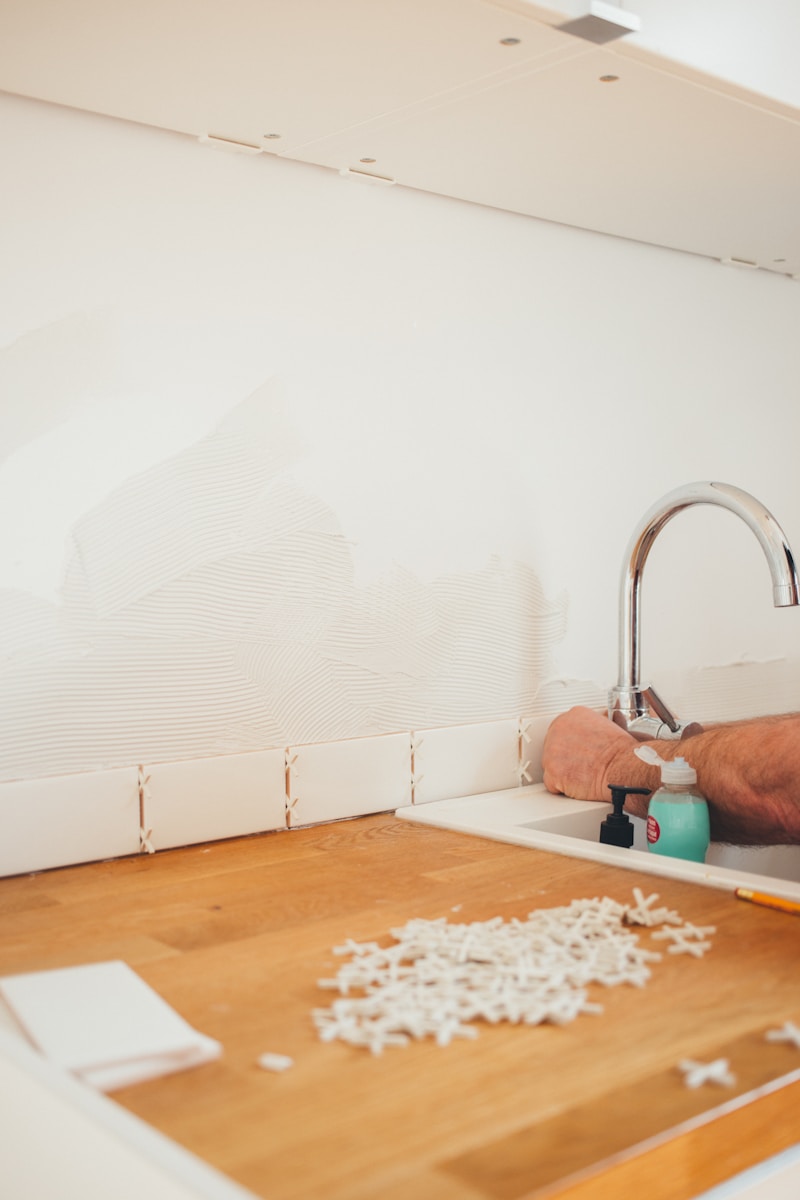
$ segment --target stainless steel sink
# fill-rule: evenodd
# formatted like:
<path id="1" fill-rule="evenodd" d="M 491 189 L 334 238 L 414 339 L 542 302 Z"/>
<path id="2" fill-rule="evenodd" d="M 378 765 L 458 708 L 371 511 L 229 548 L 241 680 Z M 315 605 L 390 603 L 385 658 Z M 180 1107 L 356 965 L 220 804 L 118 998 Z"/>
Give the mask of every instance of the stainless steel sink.
<path id="1" fill-rule="evenodd" d="M 578 801 L 549 793 L 541 784 L 405 807 L 396 812 L 403 819 L 634 870 L 730 890 L 743 886 L 800 901 L 800 846 L 745 847 L 711 843 L 704 865 L 650 853 L 647 849 L 644 820 L 633 818 L 635 832 L 632 850 L 605 845 L 598 842 L 600 823 L 611 810 L 610 804 Z"/>

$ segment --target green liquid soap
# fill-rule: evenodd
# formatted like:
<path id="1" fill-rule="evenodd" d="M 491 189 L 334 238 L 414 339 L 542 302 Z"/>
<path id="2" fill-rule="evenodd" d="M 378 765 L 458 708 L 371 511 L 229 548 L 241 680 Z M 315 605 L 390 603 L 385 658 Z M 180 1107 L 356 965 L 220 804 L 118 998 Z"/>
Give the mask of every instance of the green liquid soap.
<path id="1" fill-rule="evenodd" d="M 710 841 L 710 827 L 707 803 L 697 789 L 697 774 L 685 758 L 677 756 L 671 761 L 662 759 L 652 745 L 642 745 L 635 748 L 634 752 L 638 758 L 652 766 L 660 766 L 661 786 L 653 795 L 648 807 L 647 830 L 648 849 L 653 853 L 703 863 Z"/>
<path id="2" fill-rule="evenodd" d="M 659 790 L 653 797 L 648 808 L 647 829 L 648 848 L 651 852 L 697 862 L 704 862 L 710 839 L 708 806 L 703 798 L 683 793 L 679 799 L 673 794 Z"/>

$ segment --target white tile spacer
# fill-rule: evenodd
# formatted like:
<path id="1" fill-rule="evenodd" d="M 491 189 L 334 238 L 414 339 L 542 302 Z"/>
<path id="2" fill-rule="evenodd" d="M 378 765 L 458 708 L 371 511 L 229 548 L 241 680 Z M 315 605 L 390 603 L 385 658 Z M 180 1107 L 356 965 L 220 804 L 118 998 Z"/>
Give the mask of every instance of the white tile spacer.
<path id="1" fill-rule="evenodd" d="M 677 940 L 668 947 L 668 953 L 673 954 L 690 954 L 695 957 L 700 958 L 711 948 L 711 942 L 694 942 Z"/>
<path id="2" fill-rule="evenodd" d="M 776 1043 L 785 1043 L 792 1044 L 800 1050 L 800 1028 L 788 1020 L 780 1029 L 773 1029 L 768 1031 L 765 1035 L 765 1040 Z"/>
<path id="3" fill-rule="evenodd" d="M 679 1061 L 678 1069 L 684 1073 L 684 1084 L 690 1088 L 695 1088 L 711 1083 L 723 1086 L 734 1086 L 737 1078 L 729 1071 L 729 1060 L 721 1058 L 707 1064 L 700 1063 L 689 1059 Z"/>
<path id="4" fill-rule="evenodd" d="M 411 795 L 411 804 L 417 803 L 416 789 L 424 777 L 424 772 L 417 772 L 416 767 L 416 753 L 423 744 L 425 739 L 419 736 L 412 730 L 410 737 Z"/>
<path id="5" fill-rule="evenodd" d="M 667 927 L 651 934 L 654 940 L 663 939 L 669 940 L 668 953 L 673 954 L 689 954 L 700 959 L 711 947 L 711 942 L 706 940 L 697 940 L 703 937 L 709 932 L 715 932 L 715 927 L 697 927 L 688 923 L 677 927 Z"/>
<path id="6" fill-rule="evenodd" d="M 659 893 L 653 893 L 646 897 L 639 887 L 634 887 L 633 892 L 636 904 L 628 908 L 625 917 L 626 924 L 650 927 L 663 924 L 680 925 L 682 920 L 676 912 L 665 907 L 655 909 L 651 906 L 659 899 Z M 668 930 L 653 936 L 660 937 L 669 936 Z"/>
<path id="7" fill-rule="evenodd" d="M 533 782 L 533 778 L 529 770 L 531 766 L 530 760 L 527 760 L 518 767 L 518 776 L 520 784 Z"/>
<path id="8" fill-rule="evenodd" d="M 144 828 L 140 828 L 139 832 L 140 842 L 140 853 L 154 854 L 156 852 L 151 840 L 153 831 L 150 829 L 146 830 Z"/>
<path id="9" fill-rule="evenodd" d="M 268 1052 L 259 1056 L 256 1061 L 258 1066 L 263 1070 L 280 1073 L 289 1069 L 294 1065 L 294 1061 L 291 1057 L 276 1053 Z"/>
<path id="10" fill-rule="evenodd" d="M 698 927 L 689 922 L 684 922 L 679 931 L 681 935 L 684 939 L 694 938 L 698 940 L 704 940 L 710 935 L 716 933 L 716 926 L 710 926 Z"/>

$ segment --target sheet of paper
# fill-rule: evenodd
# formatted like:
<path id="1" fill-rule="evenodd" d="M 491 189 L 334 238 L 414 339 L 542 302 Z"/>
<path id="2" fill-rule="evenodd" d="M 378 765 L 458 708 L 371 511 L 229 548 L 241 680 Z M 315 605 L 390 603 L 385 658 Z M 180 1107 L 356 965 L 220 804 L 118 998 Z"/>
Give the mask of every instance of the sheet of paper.
<path id="1" fill-rule="evenodd" d="M 0 978 L 0 992 L 33 1043 L 53 1062 L 82 1076 L 88 1082 L 105 1090 L 213 1060 L 222 1052 L 220 1044 L 196 1031 L 123 961 L 110 961 Z"/>

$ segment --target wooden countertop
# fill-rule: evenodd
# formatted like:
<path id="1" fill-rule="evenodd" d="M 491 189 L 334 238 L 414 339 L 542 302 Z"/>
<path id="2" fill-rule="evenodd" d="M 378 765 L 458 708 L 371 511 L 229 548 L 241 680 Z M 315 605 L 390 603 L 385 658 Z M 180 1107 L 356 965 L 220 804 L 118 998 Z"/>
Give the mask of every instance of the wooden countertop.
<path id="1" fill-rule="evenodd" d="M 764 1041 L 764 1031 L 790 1020 L 800 1024 L 800 920 L 739 902 L 727 893 L 380 817 L 0 880 L 0 974 L 122 957 L 194 1026 L 225 1045 L 221 1061 L 115 1093 L 115 1100 L 246 1187 L 271 1200 L 517 1200 L 537 1194 L 579 1200 L 644 1191 L 649 1200 L 683 1200 L 799 1140 L 800 1050 Z M 561 1027 L 480 1027 L 479 1038 L 440 1047 L 426 1041 L 382 1054 L 318 1040 L 309 1013 L 334 997 L 315 985 L 340 965 L 330 950 L 346 938 L 388 941 L 389 929 L 415 916 L 465 921 L 514 916 L 600 894 L 628 903 L 636 885 L 696 924 L 717 926 L 712 950 L 702 958 L 665 955 L 645 989 L 620 987 L 593 994 L 605 1011 Z M 729 1057 L 738 1086 L 686 1089 L 675 1065 L 683 1056 L 707 1061 Z M 266 1050 L 291 1055 L 296 1065 L 283 1075 L 261 1071 L 255 1061 Z"/>

